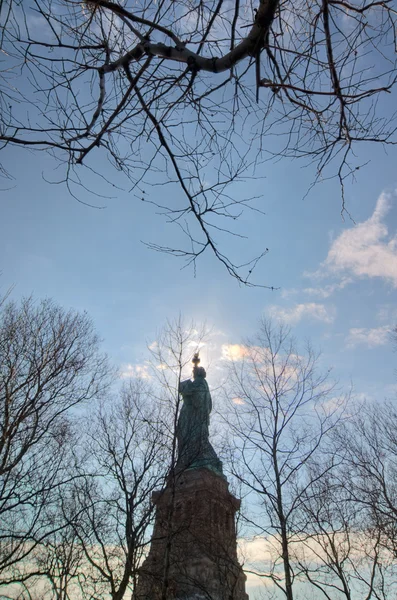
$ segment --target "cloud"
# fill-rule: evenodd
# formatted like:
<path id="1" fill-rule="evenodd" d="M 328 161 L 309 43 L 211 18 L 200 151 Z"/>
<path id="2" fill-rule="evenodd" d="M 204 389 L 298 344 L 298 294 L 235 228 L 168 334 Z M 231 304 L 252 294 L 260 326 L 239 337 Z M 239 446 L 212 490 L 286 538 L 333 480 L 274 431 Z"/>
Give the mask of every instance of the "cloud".
<path id="1" fill-rule="evenodd" d="M 350 277 L 345 277 L 339 282 L 335 283 L 326 285 L 322 287 L 312 287 L 304 288 L 303 292 L 309 295 L 317 296 L 317 297 L 325 299 L 332 295 L 336 291 L 343 289 L 347 285 L 353 281 Z"/>
<path id="2" fill-rule="evenodd" d="M 282 290 L 281 295 L 282 298 L 289 298 L 296 295 L 304 293 L 310 296 L 315 296 L 319 298 L 324 299 L 329 297 L 335 292 L 341 290 L 353 281 L 351 277 L 343 277 L 341 281 L 330 284 L 320 287 L 319 286 L 315 287 L 297 288 L 293 288 Z M 304 275 L 306 277 L 318 277 L 324 274 L 319 272 L 313 273 L 305 272 Z"/>
<path id="3" fill-rule="evenodd" d="M 374 212 L 369 219 L 341 233 L 332 243 L 326 259 L 322 264 L 316 275 L 321 277 L 325 273 L 361 277 L 379 277 L 397 287 L 397 235 L 391 236 L 385 223 L 383 222 L 391 207 L 391 195 L 383 193 L 378 198 Z"/>
<path id="4" fill-rule="evenodd" d="M 197 351 L 201 350 L 203 347 L 207 345 L 207 343 L 199 340 L 196 340 L 192 339 L 194 340 L 189 340 L 187 343 L 187 347 L 192 348 L 193 348 Z M 193 334 L 197 334 L 199 333 L 195 330 L 194 329 Z"/>
<path id="5" fill-rule="evenodd" d="M 233 404 L 238 405 L 244 405 L 245 403 L 243 399 L 239 397 L 236 397 L 232 399 Z"/>
<path id="6" fill-rule="evenodd" d="M 142 364 L 128 364 L 124 366 L 120 376 L 123 378 L 132 378 L 149 379 L 151 376 L 149 370 L 148 365 Z"/>
<path id="7" fill-rule="evenodd" d="M 222 354 L 221 359 L 224 360 L 236 361 L 241 360 L 248 354 L 248 350 L 245 346 L 238 344 L 223 344 L 221 348 L 221 352 Z"/>
<path id="8" fill-rule="evenodd" d="M 346 344 L 348 348 L 353 348 L 359 345 L 364 345 L 371 348 L 387 344 L 390 340 L 389 337 L 391 329 L 389 326 L 383 326 L 376 328 L 354 328 L 349 330 L 349 333 L 346 339 Z"/>
<path id="9" fill-rule="evenodd" d="M 323 322 L 328 324 L 333 322 L 335 317 L 335 309 L 332 307 L 327 309 L 324 304 L 314 303 L 300 303 L 291 308 L 283 308 L 275 305 L 268 307 L 267 312 L 272 317 L 283 321 L 289 324 L 295 324 L 304 319 L 309 319 Z"/>
<path id="10" fill-rule="evenodd" d="M 276 546 L 280 543 L 277 538 L 271 539 L 263 537 L 259 538 L 247 539 L 240 538 L 238 541 L 238 550 L 240 562 L 244 564 L 247 569 L 256 571 L 267 575 L 271 571 L 271 566 L 277 554 Z M 274 587 L 270 578 L 257 575 L 252 572 L 247 572 L 246 588 L 249 593 L 254 592 L 257 587 L 261 586 Z"/>

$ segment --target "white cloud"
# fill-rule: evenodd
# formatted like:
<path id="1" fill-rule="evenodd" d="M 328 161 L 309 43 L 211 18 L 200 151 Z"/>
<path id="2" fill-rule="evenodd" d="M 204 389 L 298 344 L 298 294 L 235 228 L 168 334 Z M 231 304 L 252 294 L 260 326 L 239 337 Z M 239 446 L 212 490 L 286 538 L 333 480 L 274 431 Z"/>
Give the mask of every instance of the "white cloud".
<path id="1" fill-rule="evenodd" d="M 335 309 L 332 307 L 327 309 L 324 304 L 314 303 L 300 303 L 291 308 L 283 308 L 275 305 L 268 307 L 267 311 L 270 316 L 274 318 L 279 319 L 289 324 L 295 324 L 306 318 L 313 320 L 321 321 L 325 323 L 333 323 L 335 316 Z"/>
<path id="2" fill-rule="evenodd" d="M 264 538 L 244 539 L 238 539 L 238 551 L 240 561 L 244 564 L 247 569 L 256 571 L 265 574 L 270 572 L 271 566 L 277 554 L 275 547 L 279 545 L 277 538 L 271 539 L 263 537 Z M 251 593 L 259 586 L 266 586 L 273 587 L 271 579 L 267 577 L 261 577 L 250 572 L 246 573 L 247 579 L 246 584 L 247 592 Z"/>
<path id="3" fill-rule="evenodd" d="M 307 287 L 302 289 L 300 288 L 293 288 L 282 290 L 281 295 L 282 298 L 289 298 L 303 293 L 312 296 L 323 299 L 330 297 L 333 293 L 342 289 L 352 282 L 352 277 L 343 277 L 341 281 L 330 284 L 325 285 L 321 287 Z M 317 272 L 313 273 L 305 272 L 304 275 L 306 277 L 315 277 L 317 278 L 324 273 Z"/>
<path id="4" fill-rule="evenodd" d="M 391 206 L 391 195 L 383 193 L 378 198 L 374 212 L 368 220 L 357 224 L 343 232 L 333 241 L 327 257 L 317 274 L 319 276 L 326 274 L 342 274 L 359 277 L 376 277 L 383 278 L 397 288 L 397 236 L 390 235 L 387 227 L 383 221 Z"/>
<path id="5" fill-rule="evenodd" d="M 365 345 L 370 348 L 372 348 L 387 344 L 389 341 L 389 335 L 391 330 L 389 326 L 382 326 L 377 328 L 356 328 L 350 329 L 346 341 L 347 347 L 353 348 L 359 345 Z"/>
<path id="6" fill-rule="evenodd" d="M 187 343 L 187 347 L 192 348 L 193 348 L 197 351 L 201 350 L 203 347 L 207 345 L 207 343 L 199 340 L 189 340 Z M 197 334 L 199 333 L 195 330 L 194 329 L 193 334 Z"/>
<path id="7" fill-rule="evenodd" d="M 335 283 L 326 285 L 322 287 L 312 287 L 304 288 L 303 292 L 309 295 L 317 296 L 317 297 L 325 299 L 332 295 L 336 291 L 343 289 L 347 285 L 353 281 L 350 277 L 345 277 L 339 282 Z"/>
<path id="8" fill-rule="evenodd" d="M 236 397 L 232 399 L 233 404 L 238 405 L 244 405 L 245 403 L 243 399 L 239 397 Z"/>
<path id="9" fill-rule="evenodd" d="M 223 344 L 221 348 L 222 355 L 221 358 L 223 360 L 229 360 L 234 361 L 241 360 L 248 354 L 248 350 L 245 346 L 238 344 Z"/>
<path id="10" fill-rule="evenodd" d="M 142 364 L 128 364 L 124 366 L 120 376 L 123 378 L 132 378 L 149 379 L 151 376 L 149 370 L 148 365 Z"/>
<path id="11" fill-rule="evenodd" d="M 289 288 L 285 289 L 282 289 L 281 292 L 281 297 L 285 299 L 295 295 L 302 292 L 301 291 L 301 290 L 297 288 Z"/>

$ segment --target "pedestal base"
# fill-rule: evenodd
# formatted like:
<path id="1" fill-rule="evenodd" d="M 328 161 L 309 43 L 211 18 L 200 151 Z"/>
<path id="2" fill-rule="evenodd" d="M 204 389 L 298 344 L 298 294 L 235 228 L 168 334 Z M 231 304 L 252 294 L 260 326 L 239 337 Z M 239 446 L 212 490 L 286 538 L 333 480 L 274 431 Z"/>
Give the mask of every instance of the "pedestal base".
<path id="1" fill-rule="evenodd" d="M 165 489 L 153 494 L 153 501 L 156 506 L 156 516 L 150 551 L 140 570 L 137 588 L 134 594 L 134 600 L 160 600 L 165 597 L 169 600 L 249 600 L 245 590 L 245 576 L 237 559 L 236 543 L 235 514 L 241 502 L 228 491 L 228 483 L 224 478 L 205 468 L 200 469 L 189 469 L 171 479 Z"/>

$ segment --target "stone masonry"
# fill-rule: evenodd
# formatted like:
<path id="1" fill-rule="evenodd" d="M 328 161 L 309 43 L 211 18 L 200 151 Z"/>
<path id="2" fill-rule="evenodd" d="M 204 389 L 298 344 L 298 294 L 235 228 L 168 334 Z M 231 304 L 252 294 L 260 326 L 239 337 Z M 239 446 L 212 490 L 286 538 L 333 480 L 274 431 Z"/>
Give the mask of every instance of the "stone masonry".
<path id="1" fill-rule="evenodd" d="M 155 524 L 149 553 L 140 570 L 138 583 L 133 600 L 240 600 L 248 600 L 248 596 L 245 592 L 245 576 L 237 560 L 236 541 L 235 516 L 241 502 L 229 492 L 226 478 L 206 468 L 189 469 L 170 478 L 165 489 L 154 493 L 152 499 L 156 509 Z"/>

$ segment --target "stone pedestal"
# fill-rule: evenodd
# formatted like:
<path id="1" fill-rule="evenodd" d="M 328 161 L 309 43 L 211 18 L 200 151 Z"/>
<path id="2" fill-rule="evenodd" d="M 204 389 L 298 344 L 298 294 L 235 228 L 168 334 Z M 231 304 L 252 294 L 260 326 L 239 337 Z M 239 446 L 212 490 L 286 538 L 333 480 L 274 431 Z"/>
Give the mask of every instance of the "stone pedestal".
<path id="1" fill-rule="evenodd" d="M 137 588 L 134 595 L 134 600 L 160 600 L 165 597 L 169 600 L 248 600 L 248 596 L 245 592 L 245 576 L 237 560 L 236 543 L 235 514 L 241 502 L 229 492 L 226 479 L 206 468 L 188 469 L 170 480 L 165 489 L 154 493 L 152 499 L 156 507 L 155 524 L 149 553 L 140 570 Z"/>

